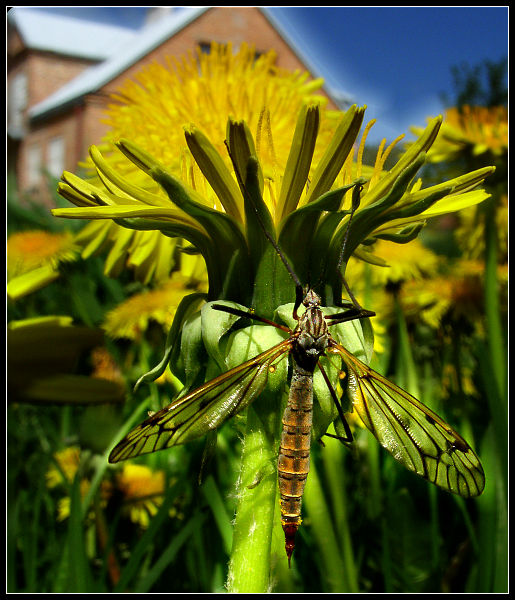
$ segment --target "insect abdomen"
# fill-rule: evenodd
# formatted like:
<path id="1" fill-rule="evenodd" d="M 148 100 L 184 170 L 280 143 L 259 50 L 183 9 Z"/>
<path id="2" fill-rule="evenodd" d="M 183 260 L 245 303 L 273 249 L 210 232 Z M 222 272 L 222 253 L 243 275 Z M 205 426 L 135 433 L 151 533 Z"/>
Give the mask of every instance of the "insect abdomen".
<path id="1" fill-rule="evenodd" d="M 289 562 L 293 552 L 295 534 L 301 522 L 301 505 L 305 484 L 309 470 L 309 459 L 312 424 L 313 389 L 313 374 L 303 371 L 296 366 L 293 372 L 288 401 L 282 420 L 283 426 L 278 462 L 278 473 L 281 508 L 281 521 L 285 535 L 286 551 Z"/>

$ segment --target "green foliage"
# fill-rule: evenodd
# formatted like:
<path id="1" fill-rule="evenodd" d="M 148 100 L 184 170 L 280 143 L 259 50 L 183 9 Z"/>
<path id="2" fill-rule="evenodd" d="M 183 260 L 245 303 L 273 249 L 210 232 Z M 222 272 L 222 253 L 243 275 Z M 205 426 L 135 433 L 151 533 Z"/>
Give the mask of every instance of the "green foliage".
<path id="1" fill-rule="evenodd" d="M 507 105 L 508 98 L 507 79 L 507 73 L 508 61 L 506 57 L 496 61 L 486 60 L 481 63 L 472 66 L 465 62 L 451 68 L 455 97 L 451 98 L 446 94 L 441 94 L 441 99 L 446 106 L 455 106 L 461 109 L 464 105 L 494 107 Z"/>

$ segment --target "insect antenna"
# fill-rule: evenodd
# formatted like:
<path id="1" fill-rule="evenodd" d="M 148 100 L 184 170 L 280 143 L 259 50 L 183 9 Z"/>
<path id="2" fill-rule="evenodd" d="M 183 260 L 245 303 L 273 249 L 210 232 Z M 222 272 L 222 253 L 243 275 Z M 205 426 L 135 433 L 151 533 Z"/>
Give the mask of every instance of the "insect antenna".
<path id="1" fill-rule="evenodd" d="M 346 246 L 349 234 L 351 222 L 355 212 L 359 206 L 360 202 L 360 197 L 363 186 L 363 182 L 357 182 L 352 192 L 351 209 L 350 215 L 340 253 L 337 265 L 337 269 L 339 276 L 352 303 L 356 308 L 361 310 L 362 308 L 357 301 L 348 284 L 341 270 Z"/>

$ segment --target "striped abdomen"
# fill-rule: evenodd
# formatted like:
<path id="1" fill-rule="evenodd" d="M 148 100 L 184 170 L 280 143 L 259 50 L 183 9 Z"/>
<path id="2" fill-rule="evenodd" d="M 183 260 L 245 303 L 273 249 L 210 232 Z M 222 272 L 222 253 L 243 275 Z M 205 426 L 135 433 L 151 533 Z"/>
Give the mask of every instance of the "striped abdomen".
<path id="1" fill-rule="evenodd" d="M 282 525 L 285 533 L 286 551 L 289 562 L 293 551 L 295 534 L 301 522 L 301 505 L 305 484 L 309 470 L 309 460 L 312 423 L 313 391 L 313 373 L 305 370 L 294 364 L 288 402 L 282 419 L 283 427 L 278 462 L 278 470 Z"/>

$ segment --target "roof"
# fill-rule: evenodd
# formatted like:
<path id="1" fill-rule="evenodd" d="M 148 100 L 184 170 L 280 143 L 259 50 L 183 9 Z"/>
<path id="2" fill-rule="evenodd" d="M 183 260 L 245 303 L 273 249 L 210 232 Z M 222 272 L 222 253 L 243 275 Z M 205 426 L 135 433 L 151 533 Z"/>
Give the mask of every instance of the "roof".
<path id="1" fill-rule="evenodd" d="M 188 24 L 197 18 L 211 7 L 186 7 L 160 17 L 158 21 L 150 23 L 142 29 L 132 33 L 132 37 L 117 47 L 117 51 L 104 61 L 87 69 L 47 98 L 30 109 L 29 114 L 32 119 L 37 119 L 47 117 L 73 103 L 86 94 L 95 92 L 175 34 Z M 302 49 L 302 44 L 297 43 L 293 34 L 289 33 L 275 15 L 266 7 L 258 7 L 276 30 L 290 46 L 313 76 L 320 76 L 321 69 L 314 65 L 309 57 Z M 344 103 L 349 99 L 334 91 L 324 87 L 337 104 Z"/>
<path id="2" fill-rule="evenodd" d="M 15 7 L 8 12 L 8 21 L 15 26 L 26 47 L 31 49 L 50 52 L 92 60 L 103 61 L 113 55 L 120 45 L 135 37 L 136 32 L 128 28 L 101 23 L 43 11 L 28 7 Z"/>
<path id="3" fill-rule="evenodd" d="M 124 44 L 119 46 L 116 52 L 110 58 L 99 64 L 88 68 L 75 78 L 63 86 L 56 92 L 30 109 L 29 114 L 31 118 L 37 119 L 62 108 L 85 94 L 95 92 L 175 34 L 210 7 L 188 7 L 179 11 L 168 14 L 157 21 L 150 24 L 138 31 Z"/>

